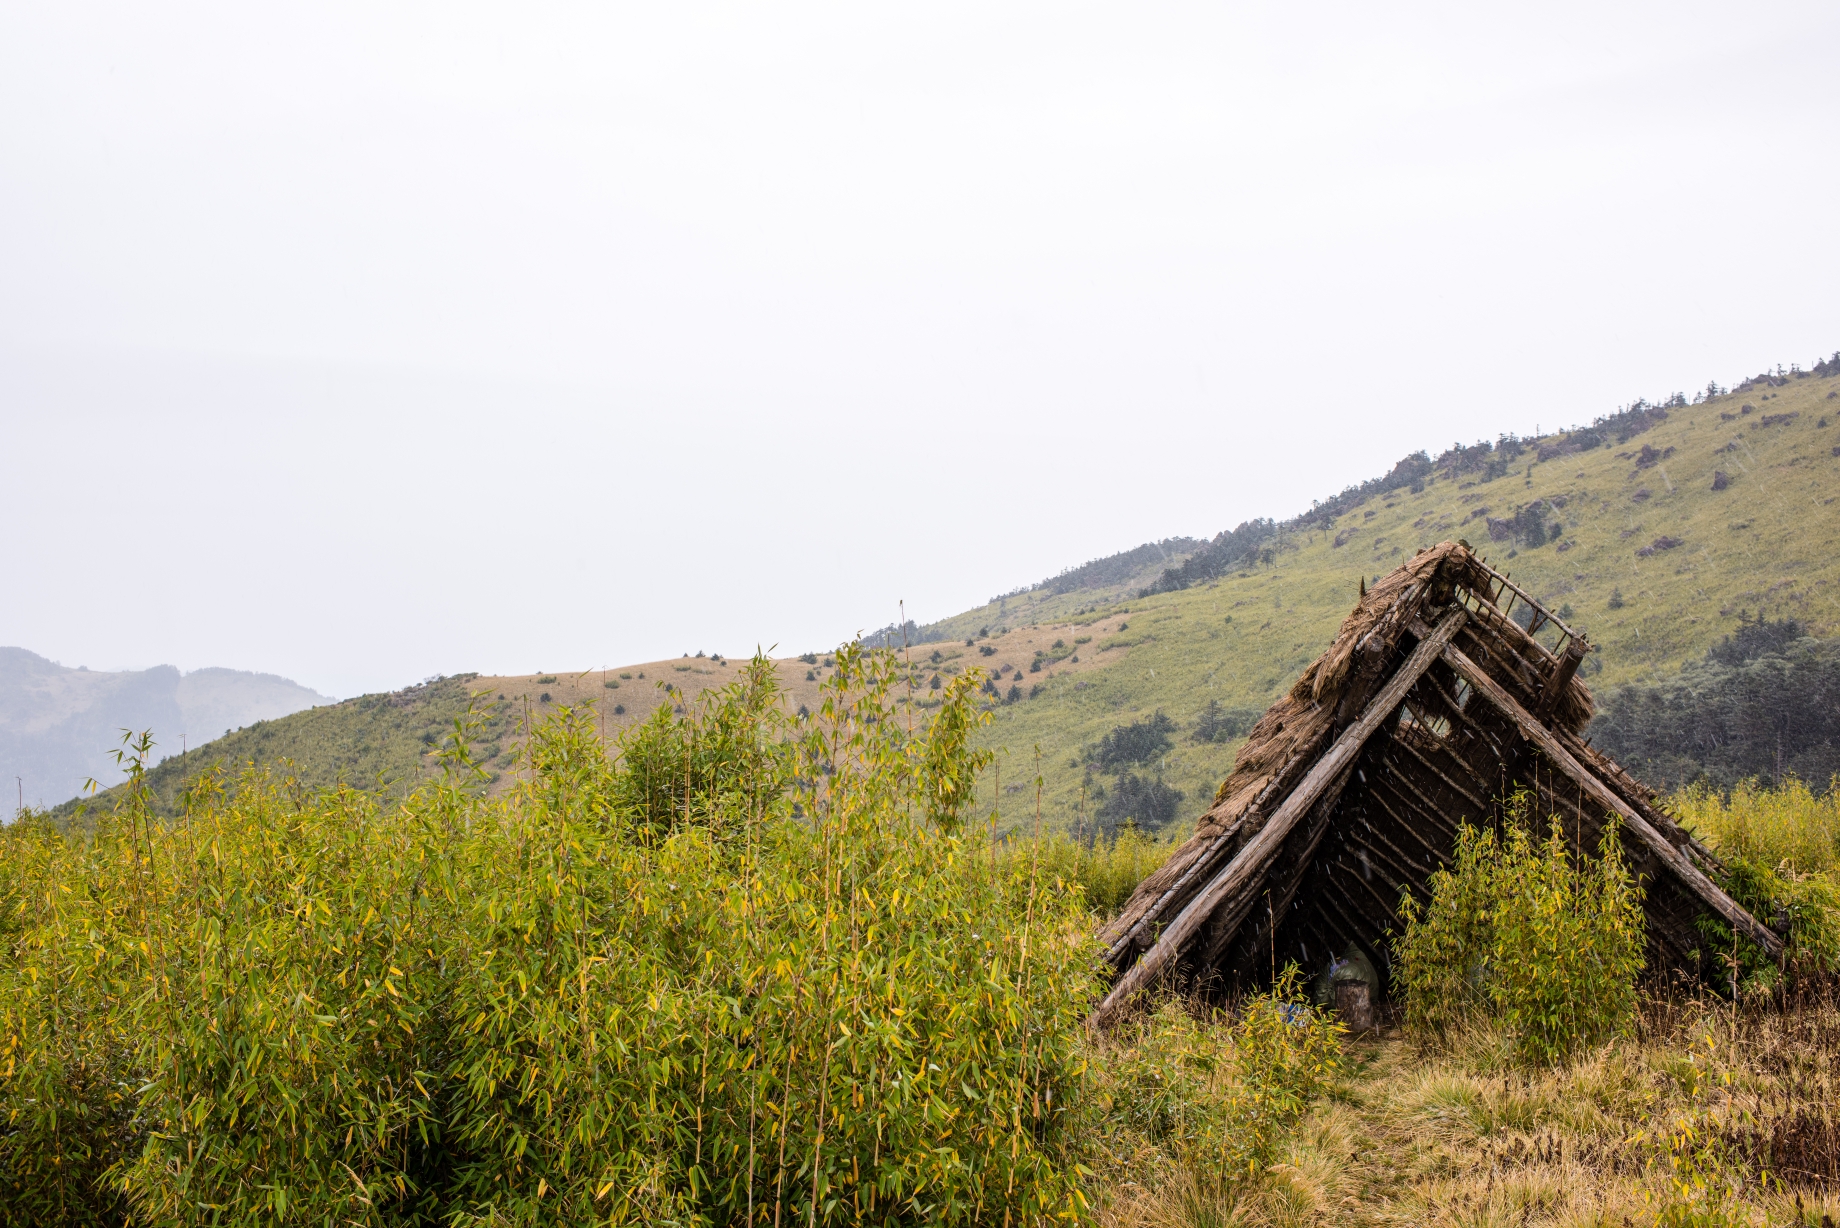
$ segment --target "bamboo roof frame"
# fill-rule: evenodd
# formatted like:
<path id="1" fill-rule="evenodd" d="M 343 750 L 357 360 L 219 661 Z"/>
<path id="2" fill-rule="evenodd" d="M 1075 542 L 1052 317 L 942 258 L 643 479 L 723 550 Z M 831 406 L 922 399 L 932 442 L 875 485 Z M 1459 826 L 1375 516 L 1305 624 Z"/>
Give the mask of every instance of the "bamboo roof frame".
<path id="1" fill-rule="evenodd" d="M 1329 648 L 1259 720 L 1190 839 L 1144 882 L 1099 935 L 1116 979 L 1091 1021 L 1104 1026 L 1141 991 L 1172 974 L 1200 983 L 1259 981 L 1279 953 L 1320 964 L 1354 940 L 1385 962 L 1384 940 L 1403 889 L 1424 897 L 1430 873 L 1451 861 L 1458 822 L 1499 822 L 1500 800 L 1514 787 L 1530 788 L 1543 812 L 1563 813 L 1578 847 L 1592 846 L 1612 815 L 1623 824 L 1631 869 L 1644 882 L 1651 968 L 1696 972 L 1694 915 L 1715 912 L 1773 955 L 1782 955 L 1782 939 L 1717 887 L 1718 860 L 1660 810 L 1653 793 L 1579 738 L 1595 707 L 1577 672 L 1591 646 L 1587 638 L 1459 541 L 1427 548 L 1364 591 Z M 1517 603 L 1529 607 L 1526 627 L 1513 616 Z"/>

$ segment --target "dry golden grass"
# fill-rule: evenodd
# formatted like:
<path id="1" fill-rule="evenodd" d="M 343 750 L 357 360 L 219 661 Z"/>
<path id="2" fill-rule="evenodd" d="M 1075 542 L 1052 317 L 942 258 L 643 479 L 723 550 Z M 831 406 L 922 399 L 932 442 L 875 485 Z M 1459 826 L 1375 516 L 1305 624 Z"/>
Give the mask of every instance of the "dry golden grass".
<path id="1" fill-rule="evenodd" d="M 1350 1043 L 1353 1073 L 1295 1129 L 1279 1160 L 1237 1191 L 1213 1192 L 1143 1139 L 1111 1174 L 1101 1220 L 1111 1228 L 1187 1228 L 1316 1225 L 1550 1225 L 1560 1228 L 1658 1224 L 1820 1225 L 1823 1214 L 1840 1219 L 1840 1180 L 1795 1179 L 1795 1164 L 1834 1164 L 1840 1155 L 1840 1005 L 1832 998 L 1786 1011 L 1747 1009 L 1735 1020 L 1720 1003 L 1651 1004 L 1638 1036 L 1606 1045 L 1572 1064 L 1548 1070 L 1516 1066 L 1501 1034 L 1480 1027 L 1440 1050 L 1424 1050 L 1396 1030 Z M 1775 1134 L 1778 1172 L 1766 1182 L 1757 1170 L 1758 1139 Z M 1683 1198 L 1676 1183 L 1697 1174 L 1708 1188 Z M 1796 1122 L 1824 1124 L 1826 1135 L 1803 1124 L 1800 1135 L 1817 1143 L 1793 1147 Z M 1679 1142 L 1684 1122 L 1694 1130 L 1693 1142 Z"/>
<path id="2" fill-rule="evenodd" d="M 961 640 L 915 646 L 907 652 L 923 681 L 935 673 L 949 678 L 974 665 L 1002 678 L 1004 688 L 1020 680 L 1026 689 L 1035 682 L 1093 673 L 1130 655 L 1129 645 L 1105 646 L 1129 616 L 1106 618 L 1093 623 L 1069 621 L 1015 628 L 975 638 L 975 645 Z M 682 657 L 577 672 L 479 677 L 471 685 L 472 689 L 539 707 L 546 692 L 552 705 L 571 705 L 592 701 L 607 708 L 609 731 L 644 718 L 664 700 L 658 684 L 670 682 L 692 700 L 706 688 L 728 685 L 737 667 L 726 658 Z M 817 704 L 820 684 L 833 671 L 824 664 L 831 654 L 817 654 L 815 665 L 797 657 L 773 658 L 789 706 Z M 1057 654 L 1056 641 L 1062 641 L 1069 655 L 1033 674 L 1028 670 L 1038 651 Z M 617 718 L 610 711 L 616 703 L 627 710 Z"/>

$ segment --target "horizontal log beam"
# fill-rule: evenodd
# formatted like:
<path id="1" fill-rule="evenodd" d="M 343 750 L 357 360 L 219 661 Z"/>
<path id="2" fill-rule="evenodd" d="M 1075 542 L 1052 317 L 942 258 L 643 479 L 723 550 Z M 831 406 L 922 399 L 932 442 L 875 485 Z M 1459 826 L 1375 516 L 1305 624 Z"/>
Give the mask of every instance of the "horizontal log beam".
<path id="1" fill-rule="evenodd" d="M 1135 993 L 1149 985 L 1186 945 L 1189 938 L 1221 904 L 1243 892 L 1279 848 L 1297 822 L 1313 808 L 1331 784 L 1341 777 L 1372 735 L 1388 720 L 1413 684 L 1436 661 L 1469 615 L 1461 606 L 1447 616 L 1422 641 L 1353 725 L 1322 755 L 1265 824 L 1173 920 L 1146 952 L 1123 974 L 1088 1022 L 1095 1027 L 1103 1027 Z"/>
<path id="2" fill-rule="evenodd" d="M 1380 916 L 1376 918 L 1361 906 L 1356 895 L 1352 892 L 1324 890 L 1321 894 L 1321 901 L 1334 911 L 1343 923 L 1351 940 L 1365 943 L 1378 949 L 1378 940 L 1388 928 L 1391 911 L 1383 906 Z M 1336 886 L 1336 875 L 1326 873 L 1323 880 L 1325 887 Z"/>
<path id="3" fill-rule="evenodd" d="M 1411 743 L 1402 739 L 1395 739 L 1394 744 L 1411 756 L 1423 767 L 1439 778 L 1443 783 L 1464 800 L 1470 802 L 1476 809 L 1478 816 L 1489 812 L 1491 808 L 1483 800 L 1457 781 Z M 1446 752 L 1467 770 L 1468 764 L 1453 752 Z"/>
<path id="4" fill-rule="evenodd" d="M 1414 862 L 1411 857 L 1386 837 L 1381 828 L 1364 818 L 1361 826 L 1350 824 L 1346 830 L 1348 843 L 1357 845 L 1377 857 L 1383 857 L 1406 881 L 1422 880 L 1443 865 L 1443 860 Z M 1382 801 L 1382 808 L 1387 809 Z"/>
<path id="5" fill-rule="evenodd" d="M 1442 868 L 1450 861 L 1450 855 L 1439 851 L 1430 844 L 1412 823 L 1395 812 L 1379 789 L 1370 787 L 1365 796 L 1376 802 L 1397 827 L 1409 834 L 1432 860 L 1423 863 L 1431 867 L 1426 873 Z M 1412 809 L 1404 797 L 1397 797 L 1402 808 Z M 1409 863 L 1410 857 L 1400 851 L 1400 855 Z"/>
<path id="6" fill-rule="evenodd" d="M 1391 788 L 1402 801 L 1414 801 L 1424 818 L 1436 828 L 1441 835 L 1448 835 L 1454 844 L 1458 826 L 1464 819 L 1460 817 L 1456 822 L 1450 821 L 1434 799 L 1427 795 L 1410 774 L 1395 771 L 1383 780 L 1386 787 Z M 1478 825 L 1486 821 L 1487 810 L 1475 816 L 1473 822 Z M 1394 745 L 1404 745 L 1403 740 L 1395 739 Z"/>

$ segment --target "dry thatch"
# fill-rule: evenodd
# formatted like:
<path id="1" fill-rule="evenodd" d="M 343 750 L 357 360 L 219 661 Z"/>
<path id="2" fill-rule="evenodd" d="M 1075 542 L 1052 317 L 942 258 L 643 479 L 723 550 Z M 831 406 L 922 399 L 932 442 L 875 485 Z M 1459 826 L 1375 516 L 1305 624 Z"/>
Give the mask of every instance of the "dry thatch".
<path id="1" fill-rule="evenodd" d="M 1458 822 L 1500 822 L 1502 799 L 1517 787 L 1531 791 L 1540 814 L 1557 813 L 1580 844 L 1593 848 L 1610 813 L 1620 816 L 1632 869 L 1646 882 L 1650 968 L 1698 973 L 1696 914 L 1716 910 L 1769 950 L 1780 951 L 1780 939 L 1728 898 L 1707 876 L 1717 862 L 1656 806 L 1654 794 L 1579 739 L 1594 707 L 1575 671 L 1590 647 L 1587 641 L 1459 542 L 1425 550 L 1365 591 L 1331 646 L 1261 718 L 1192 838 L 1143 884 L 1101 936 L 1119 978 L 1096 1017 L 1102 1020 L 1155 978 L 1168 974 L 1231 986 L 1266 976 L 1273 956 L 1318 966 L 1354 942 L 1385 968 L 1385 941 L 1403 890 L 1424 896 L 1428 877 L 1452 856 Z"/>

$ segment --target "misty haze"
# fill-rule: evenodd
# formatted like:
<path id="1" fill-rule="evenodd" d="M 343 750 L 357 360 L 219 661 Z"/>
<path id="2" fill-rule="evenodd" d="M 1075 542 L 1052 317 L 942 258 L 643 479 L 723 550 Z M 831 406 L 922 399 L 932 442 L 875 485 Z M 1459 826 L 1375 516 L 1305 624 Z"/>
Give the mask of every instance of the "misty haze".
<path id="1" fill-rule="evenodd" d="M 1813 1228 L 1840 1221 L 1840 168 L 1840 8 L 1830 5 L 922 5 L 99 4 L 0 8 L 0 789 L 0 1228 L 1090 1225 L 1096 1228 L 1461 1225 Z"/>

